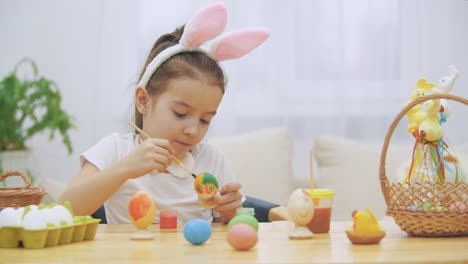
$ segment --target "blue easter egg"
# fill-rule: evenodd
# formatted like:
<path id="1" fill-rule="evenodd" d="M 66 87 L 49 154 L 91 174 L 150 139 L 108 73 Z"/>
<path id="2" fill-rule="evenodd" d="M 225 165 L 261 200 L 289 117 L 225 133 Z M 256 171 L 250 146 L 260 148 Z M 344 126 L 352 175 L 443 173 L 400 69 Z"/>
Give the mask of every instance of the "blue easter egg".
<path id="1" fill-rule="evenodd" d="M 184 234 L 185 239 L 189 242 L 195 245 L 199 245 L 204 243 L 205 242 L 210 238 L 212 233 L 212 229 L 210 223 L 205 220 L 197 218 L 196 218 L 189 221 L 185 224 L 183 232 Z"/>

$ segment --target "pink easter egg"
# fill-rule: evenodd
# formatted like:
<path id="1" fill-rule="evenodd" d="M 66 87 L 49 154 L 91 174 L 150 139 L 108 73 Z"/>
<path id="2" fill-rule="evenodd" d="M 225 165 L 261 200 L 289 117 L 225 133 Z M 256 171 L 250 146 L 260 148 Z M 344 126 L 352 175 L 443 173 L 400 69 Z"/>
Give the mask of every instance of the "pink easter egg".
<path id="1" fill-rule="evenodd" d="M 233 226 L 228 230 L 227 235 L 227 240 L 229 244 L 237 250 L 248 250 L 252 248 L 257 243 L 258 239 L 258 233 L 249 225 L 240 223 Z"/>
<path id="2" fill-rule="evenodd" d="M 462 202 L 455 202 L 449 206 L 449 211 L 454 212 L 463 212 L 468 210 L 467 204 Z"/>

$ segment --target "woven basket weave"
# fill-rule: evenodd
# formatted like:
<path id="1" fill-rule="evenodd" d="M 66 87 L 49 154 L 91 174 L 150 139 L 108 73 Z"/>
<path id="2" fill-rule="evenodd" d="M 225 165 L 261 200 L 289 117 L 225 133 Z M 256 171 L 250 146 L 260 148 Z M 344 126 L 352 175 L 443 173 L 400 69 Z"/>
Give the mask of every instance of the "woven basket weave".
<path id="1" fill-rule="evenodd" d="M 18 170 L 16 171 L 8 171 L 0 175 L 0 182 L 4 181 L 7 177 L 14 176 L 21 176 L 25 184 L 23 187 L 0 187 L 0 210 L 6 207 L 11 207 L 16 208 L 25 206 L 30 205 L 38 205 L 43 197 L 46 193 L 45 189 L 39 188 L 31 188 L 31 181 L 28 175 L 23 171 Z"/>
<path id="2" fill-rule="evenodd" d="M 463 182 L 456 184 L 450 183 L 440 184 L 436 182 L 412 183 L 411 184 L 391 183 L 388 179 L 385 170 L 385 164 L 387 152 L 391 137 L 395 129 L 399 122 L 411 108 L 428 100 L 435 99 L 446 99 L 456 101 L 468 105 L 468 100 L 462 97 L 446 94 L 434 94 L 421 97 L 408 104 L 396 117 L 388 130 L 382 149 L 380 161 L 380 180 L 382 189 L 387 207 L 387 214 L 393 217 L 397 225 L 404 231 L 413 236 L 441 237 L 458 236 L 464 236 L 468 235 L 468 196 L 468 185 Z M 453 210 L 445 210 L 441 211 L 433 210 L 415 210 L 411 208 L 413 205 L 429 204 L 431 207 L 442 206 L 448 209 L 451 205 Z"/>

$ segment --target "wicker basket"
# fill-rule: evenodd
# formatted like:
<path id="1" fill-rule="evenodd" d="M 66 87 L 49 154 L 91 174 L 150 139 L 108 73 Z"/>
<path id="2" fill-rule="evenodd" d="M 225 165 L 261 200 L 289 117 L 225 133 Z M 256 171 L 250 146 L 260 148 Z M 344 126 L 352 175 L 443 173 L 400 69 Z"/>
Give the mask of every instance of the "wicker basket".
<path id="1" fill-rule="evenodd" d="M 392 135 L 399 122 L 412 107 L 425 101 L 433 99 L 444 99 L 453 100 L 468 105 L 468 100 L 464 98 L 447 94 L 435 94 L 421 97 L 408 104 L 396 117 L 390 127 L 385 139 L 382 149 L 380 161 L 380 180 L 382 189 L 387 207 L 387 214 L 393 217 L 397 225 L 404 231 L 410 235 L 417 236 L 438 237 L 461 236 L 468 235 L 468 199 L 468 185 L 463 182 L 457 184 L 449 183 L 442 184 L 429 182 L 405 184 L 389 182 L 385 170 L 385 164 L 388 146 Z M 454 210 L 445 210 L 441 211 L 433 210 L 414 210 L 411 206 L 427 203 L 432 207 L 441 206 L 447 208 L 451 205 L 463 205 L 462 209 L 455 206 Z"/>
<path id="2" fill-rule="evenodd" d="M 14 176 L 21 176 L 25 184 L 23 187 L 6 187 L 0 188 L 0 210 L 6 207 L 11 207 L 16 208 L 25 206 L 30 205 L 38 205 L 43 197 L 46 193 L 45 189 L 39 188 L 31 188 L 31 181 L 28 175 L 23 171 L 17 170 L 19 171 L 8 171 L 0 175 L 0 182 L 4 181 L 7 177 Z"/>

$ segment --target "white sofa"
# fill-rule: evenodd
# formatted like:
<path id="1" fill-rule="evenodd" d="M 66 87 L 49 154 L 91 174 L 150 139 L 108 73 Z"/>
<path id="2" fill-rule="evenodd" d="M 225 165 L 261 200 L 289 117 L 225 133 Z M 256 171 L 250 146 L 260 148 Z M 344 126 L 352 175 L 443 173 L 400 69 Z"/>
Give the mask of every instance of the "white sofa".
<path id="1" fill-rule="evenodd" d="M 335 191 L 332 214 L 332 220 L 351 220 L 351 215 L 354 210 L 369 207 L 380 220 L 385 216 L 386 205 L 384 200 L 379 178 L 380 158 L 383 142 L 364 142 L 328 135 L 316 137 L 313 144 L 310 148 L 312 159 L 299 159 L 311 161 L 310 167 L 312 172 L 303 172 L 299 175 L 294 175 L 293 159 L 299 157 L 293 157 L 293 140 L 287 128 L 273 127 L 258 130 L 236 136 L 219 138 L 210 140 L 211 142 L 220 146 L 224 152 L 239 180 L 243 185 L 243 190 L 245 194 L 270 201 L 285 206 L 290 195 L 295 188 L 309 188 L 309 186 L 297 186 L 296 180 L 301 175 L 313 175 L 315 188 L 330 189 Z M 411 142 L 406 143 L 390 141 L 385 162 L 386 174 L 391 182 L 401 181 L 408 169 L 413 146 Z M 468 145 L 456 145 L 456 154 L 460 162 L 460 170 L 462 179 L 466 181 L 467 177 L 464 168 L 468 163 Z"/>
<path id="2" fill-rule="evenodd" d="M 369 207 L 380 219 L 384 217 L 386 207 L 380 185 L 379 176 L 379 162 L 382 143 L 364 143 L 348 139 L 331 136 L 318 136 L 310 147 L 313 159 L 313 171 L 315 187 L 335 190 L 335 197 L 333 203 L 332 220 L 350 220 L 352 211 L 358 209 Z M 287 128 L 281 127 L 272 127 L 253 131 L 234 136 L 220 137 L 207 139 L 212 143 L 219 146 L 223 150 L 228 161 L 242 186 L 244 194 L 281 205 L 286 207 L 289 196 L 295 188 L 309 188 L 309 186 L 296 186 L 293 165 L 293 140 Z M 396 180 L 398 174 L 401 174 L 401 167 L 411 155 L 412 145 L 391 143 L 388 151 L 386 163 L 386 172 L 392 180 Z M 55 201 L 63 190 L 64 184 L 45 179 L 38 179 L 38 185 L 46 189 L 48 193 L 44 199 L 44 203 Z M 457 146 L 458 155 L 463 164 L 468 164 L 468 146 Z"/>
<path id="3" fill-rule="evenodd" d="M 279 127 L 257 130 L 252 132 L 234 136 L 211 138 L 208 141 L 218 146 L 224 152 L 227 159 L 242 186 L 243 192 L 248 195 L 275 203 L 284 205 L 293 189 L 292 182 L 292 140 L 287 129 Z M 53 202 L 57 200 L 66 184 L 47 178 L 41 178 L 37 180 L 37 185 L 46 189 L 48 192 L 43 201 L 45 203 Z"/>
<path id="4" fill-rule="evenodd" d="M 220 147 L 223 151 L 227 160 L 239 181 L 242 185 L 242 190 L 244 194 L 275 203 L 281 205 L 286 205 L 288 199 L 294 188 L 293 177 L 293 141 L 287 128 L 281 127 L 273 127 L 253 131 L 234 136 L 223 137 L 208 139 L 209 142 Z"/>
<path id="5" fill-rule="evenodd" d="M 330 136 L 320 136 L 315 139 L 312 151 L 314 158 L 316 184 L 317 188 L 329 188 L 335 191 L 335 195 L 332 213 L 333 220 L 350 220 L 352 212 L 356 209 L 362 209 L 368 206 L 380 220 L 385 216 L 386 206 L 381 188 L 379 176 L 380 160 L 383 142 L 379 143 L 365 143 L 348 139 Z M 400 182 L 404 179 L 409 168 L 413 145 L 412 143 L 400 143 L 390 141 L 385 162 L 385 173 L 390 182 Z M 459 164 L 460 180 L 467 181 L 466 165 L 468 167 L 468 145 L 464 144 L 455 147 Z M 453 176 L 454 170 L 452 174 L 447 171 L 447 179 Z"/>

